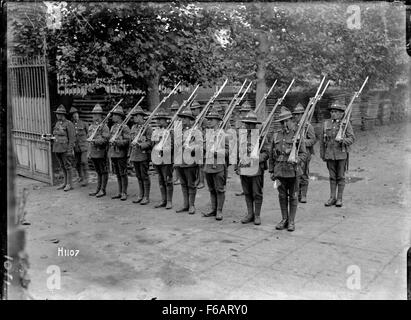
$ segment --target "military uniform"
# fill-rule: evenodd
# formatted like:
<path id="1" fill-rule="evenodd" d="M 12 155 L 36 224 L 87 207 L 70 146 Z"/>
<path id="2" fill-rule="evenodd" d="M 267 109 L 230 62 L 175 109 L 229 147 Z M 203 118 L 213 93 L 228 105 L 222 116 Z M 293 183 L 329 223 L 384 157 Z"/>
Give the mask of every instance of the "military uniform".
<path id="1" fill-rule="evenodd" d="M 201 189 L 204 188 L 204 171 L 203 173 L 204 165 L 199 163 L 198 168 L 199 169 L 198 176 L 197 189 Z M 194 101 L 191 106 L 190 109 L 191 109 L 194 116 L 197 117 L 197 116 L 201 111 L 202 106 L 196 101 Z M 205 118 L 204 121 L 203 120 L 201 128 L 203 134 L 203 138 L 205 135 L 205 131 L 207 127 L 207 121 Z"/>
<path id="2" fill-rule="evenodd" d="M 179 185 L 180 183 L 176 168 L 177 167 L 173 166 L 173 184 L 175 185 Z M 177 112 L 179 108 L 179 105 L 177 101 L 173 101 L 173 102 L 170 108 L 171 109 L 171 113 L 173 114 Z"/>
<path id="3" fill-rule="evenodd" d="M 278 180 L 280 184 L 278 188 L 279 194 L 279 200 L 282 217 L 281 221 L 275 228 L 280 230 L 288 227 L 288 231 L 294 231 L 294 221 L 296 214 L 298 202 L 298 178 L 302 173 L 301 164 L 306 160 L 307 154 L 304 141 L 300 141 L 300 147 L 298 153 L 297 163 L 289 163 L 288 161 L 293 144 L 293 139 L 298 128 L 294 122 L 290 122 L 290 126 L 287 128 L 283 128 L 275 133 L 271 144 L 270 153 L 269 170 L 272 180 Z M 292 117 L 291 112 L 286 108 L 282 108 L 279 118 L 276 122 L 284 121 Z"/>
<path id="4" fill-rule="evenodd" d="M 245 198 L 247 209 L 247 215 L 240 221 L 243 223 L 253 222 L 257 225 L 261 224 L 260 214 L 263 201 L 264 173 L 267 169 L 268 152 L 267 143 L 264 144 L 258 156 L 259 158 L 259 165 L 258 170 L 255 175 L 240 175 L 241 183 Z M 245 123 L 262 124 L 257 118 L 257 116 L 252 110 L 241 120 Z M 252 152 L 251 137 L 251 131 L 247 130 L 247 149 L 248 153 Z M 238 174 L 239 166 L 236 164 L 235 169 Z M 260 139 L 259 143 L 263 142 Z"/>
<path id="5" fill-rule="evenodd" d="M 130 150 L 130 155 L 129 159 L 133 164 L 138 182 L 139 186 L 139 197 L 132 202 L 136 203 L 140 203 L 142 205 L 149 203 L 149 198 L 151 183 L 149 173 L 149 165 L 151 157 L 151 151 L 152 143 L 151 141 L 152 129 L 149 125 L 145 131 L 139 142 L 135 145 L 131 145 Z M 143 124 L 134 124 L 131 129 L 130 134 L 130 141 L 133 141 L 139 132 Z M 139 107 L 134 111 L 133 115 L 140 115 L 144 116 L 147 114 Z"/>
<path id="6" fill-rule="evenodd" d="M 243 104 L 239 110 L 239 114 L 235 122 L 235 128 L 237 132 L 241 129 L 245 129 L 245 125 L 242 121 L 242 120 L 246 115 L 247 113 L 251 111 L 251 106 L 247 101 L 243 103 Z M 243 196 L 244 194 L 244 192 L 242 191 L 238 193 L 235 193 L 236 196 Z"/>
<path id="7" fill-rule="evenodd" d="M 320 146 L 320 154 L 322 159 L 326 162 L 329 173 L 330 189 L 330 198 L 324 205 L 329 206 L 334 205 L 338 206 L 342 206 L 342 198 L 345 185 L 345 173 L 348 167 L 350 146 L 354 143 L 355 139 L 354 133 L 351 124 L 348 123 L 346 131 L 342 141 L 338 143 L 335 139 L 338 133 L 341 124 L 341 120 L 336 120 L 328 119 L 324 121 L 322 129 L 322 138 Z M 333 104 L 330 108 L 331 110 L 335 109 L 336 110 L 345 111 L 345 105 L 339 104 Z M 336 196 L 337 186 L 338 186 L 337 198 Z"/>
<path id="8" fill-rule="evenodd" d="M 305 161 L 301 163 L 302 174 L 299 177 L 298 188 L 299 192 L 298 196 L 298 200 L 303 203 L 306 203 L 306 199 L 309 182 L 309 166 L 311 157 L 314 153 L 314 146 L 316 142 L 316 139 L 314 127 L 308 122 L 306 125 L 306 135 L 304 138 L 305 145 L 307 152 L 307 156 Z M 304 108 L 299 102 L 292 114 L 304 113 Z M 295 124 L 298 125 L 298 123 Z"/>
<path id="9" fill-rule="evenodd" d="M 189 214 L 195 214 L 195 199 L 197 191 L 197 185 L 199 169 L 198 170 L 198 165 L 195 161 L 191 164 L 184 163 L 184 156 L 182 164 L 174 164 L 175 169 L 179 178 L 183 195 L 183 207 L 175 211 L 180 212 L 188 211 Z M 184 142 L 189 130 L 190 130 L 190 126 L 182 127 L 183 141 L 182 151 L 184 155 L 186 147 L 184 147 Z M 193 120 L 194 118 L 190 110 L 185 110 L 178 116 L 183 117 L 187 117 Z M 194 155 L 194 150 L 192 150 L 191 154 Z"/>
<path id="10" fill-rule="evenodd" d="M 72 165 L 74 158 L 75 131 L 74 126 L 72 122 L 66 119 L 62 120 L 58 120 L 55 125 L 53 129 L 53 135 L 55 139 L 53 145 L 52 151 L 54 152 L 56 156 L 60 166 L 63 172 L 64 178 L 64 183 L 57 189 L 64 189 L 64 191 L 68 191 L 72 189 Z M 55 112 L 57 114 L 61 114 L 66 115 L 66 111 L 63 105 L 60 105 Z"/>
<path id="11" fill-rule="evenodd" d="M 121 198 L 123 201 L 127 199 L 128 178 L 127 171 L 127 160 L 128 150 L 130 139 L 130 131 L 129 127 L 125 124 L 116 123 L 111 127 L 110 134 L 109 156 L 111 160 L 113 171 L 117 178 L 119 194 L 111 198 L 116 199 Z M 119 106 L 111 113 L 124 116 L 123 108 Z M 117 137 L 116 141 L 112 142 L 112 139 L 115 133 L 119 130 L 121 126 L 123 126 L 121 134 Z"/>
<path id="12" fill-rule="evenodd" d="M 99 127 L 101 121 L 94 121 L 90 126 L 88 132 L 89 137 L 98 129 L 92 141 L 89 142 L 88 151 L 88 156 L 92 161 L 97 174 L 97 188 L 95 192 L 90 192 L 89 195 L 98 197 L 98 198 L 102 197 L 106 195 L 106 188 L 108 180 L 108 143 L 110 136 L 110 131 L 106 123 Z M 91 113 L 100 114 L 104 113 L 100 105 L 96 104 Z"/>
<path id="13" fill-rule="evenodd" d="M 170 149 L 167 149 L 167 146 L 164 146 L 160 153 L 162 156 L 165 152 L 163 151 L 170 152 L 171 156 L 171 162 L 162 164 L 155 164 L 154 167 L 158 175 L 158 179 L 161 196 L 162 200 L 159 204 L 155 205 L 155 208 L 165 207 L 167 209 L 172 209 L 173 187 L 173 139 L 173 135 L 171 131 L 169 135 L 170 141 Z M 159 112 L 155 117 L 158 119 L 169 119 L 171 118 L 167 113 L 163 112 Z M 158 141 L 156 145 L 161 141 L 164 132 L 157 134 Z M 166 128 L 160 128 L 165 129 Z"/>
<path id="14" fill-rule="evenodd" d="M 209 217 L 212 216 L 216 216 L 216 220 L 222 220 L 223 218 L 222 211 L 225 200 L 225 196 L 227 177 L 227 159 L 229 155 L 228 143 L 224 135 L 224 147 L 223 151 L 224 163 L 220 163 L 221 161 L 217 161 L 218 157 L 217 152 L 214 152 L 211 159 L 206 159 L 207 155 L 206 150 L 212 147 L 207 142 L 207 137 L 204 137 L 204 147 L 205 159 L 204 172 L 210 194 L 211 207 L 211 211 L 203 216 Z M 221 116 L 216 112 L 211 112 L 207 117 L 207 119 L 216 119 L 220 121 L 222 120 Z M 217 127 L 214 131 L 216 135 L 219 130 Z M 220 138 L 218 134 L 215 141 L 219 141 Z M 214 163 L 207 163 L 211 161 Z"/>
<path id="15" fill-rule="evenodd" d="M 76 138 L 74 148 L 74 152 L 76 163 L 76 169 L 78 173 L 79 177 L 79 182 L 82 182 L 82 186 L 88 185 L 88 163 L 87 156 L 88 144 L 86 140 L 88 133 L 88 124 L 83 121 L 79 119 L 77 121 L 73 119 L 73 122 L 75 130 L 75 136 Z M 78 110 L 73 107 L 70 110 L 70 114 L 78 113 Z"/>

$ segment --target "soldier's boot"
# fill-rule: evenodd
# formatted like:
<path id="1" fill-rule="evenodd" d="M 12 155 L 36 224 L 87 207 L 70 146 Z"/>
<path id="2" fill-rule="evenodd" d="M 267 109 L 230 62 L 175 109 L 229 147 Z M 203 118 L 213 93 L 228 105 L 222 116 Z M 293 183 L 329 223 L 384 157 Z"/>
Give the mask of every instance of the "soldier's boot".
<path id="1" fill-rule="evenodd" d="M 162 199 L 158 204 L 154 205 L 154 208 L 157 208 L 166 207 L 167 201 L 166 187 L 163 185 L 161 186 L 160 187 L 161 199 Z"/>
<path id="2" fill-rule="evenodd" d="M 244 194 L 244 192 L 242 191 L 238 193 L 235 193 L 235 196 L 243 196 Z"/>
<path id="3" fill-rule="evenodd" d="M 189 191 L 189 209 L 188 213 L 191 214 L 195 214 L 196 210 L 195 205 L 196 189 Z"/>
<path id="4" fill-rule="evenodd" d="M 216 220 L 220 220 L 219 221 L 223 219 L 223 215 L 222 211 L 225 200 L 225 193 L 223 192 L 218 192 L 217 195 L 217 207 Z"/>
<path id="5" fill-rule="evenodd" d="M 97 174 L 97 187 L 95 192 L 91 192 L 90 191 L 89 196 L 95 196 L 100 192 L 102 184 L 102 176 L 101 174 Z"/>
<path id="6" fill-rule="evenodd" d="M 145 181 L 144 182 L 144 195 L 142 201 L 141 200 L 140 205 L 145 205 L 149 203 L 150 202 L 149 198 L 151 185 L 151 181 L 149 180 Z"/>
<path id="7" fill-rule="evenodd" d="M 140 203 L 142 201 L 144 194 L 144 185 L 142 180 L 138 179 L 139 189 L 139 193 L 138 197 L 134 200 L 131 202 L 136 203 Z"/>
<path id="8" fill-rule="evenodd" d="M 342 197 L 343 199 L 343 193 L 345 185 L 341 183 L 339 183 L 338 186 L 337 200 L 335 204 L 336 207 L 342 207 L 343 205 Z"/>
<path id="9" fill-rule="evenodd" d="M 122 195 L 122 183 L 121 176 L 119 175 L 117 175 L 118 190 L 118 194 L 114 196 L 111 197 L 111 199 L 120 199 Z"/>
<path id="10" fill-rule="evenodd" d="M 83 166 L 83 180 L 81 184 L 81 186 L 87 186 L 88 184 L 88 172 L 85 166 Z"/>
<path id="11" fill-rule="evenodd" d="M 122 176 L 121 175 L 122 187 L 121 200 L 123 201 L 127 200 L 127 196 L 128 182 L 128 176 L 127 174 Z"/>
<path id="12" fill-rule="evenodd" d="M 216 216 L 217 212 L 217 197 L 215 193 L 210 193 L 210 202 L 211 210 L 208 212 L 203 214 L 204 217 L 207 217 Z"/>
<path id="13" fill-rule="evenodd" d="M 300 189 L 301 195 L 299 199 L 299 202 L 304 203 L 308 202 L 307 201 L 306 197 L 308 188 L 308 185 L 302 185 Z"/>
<path id="14" fill-rule="evenodd" d="M 286 198 L 279 198 L 280 210 L 281 210 L 282 220 L 277 224 L 275 228 L 278 230 L 282 230 L 288 227 L 288 199 Z"/>
<path id="15" fill-rule="evenodd" d="M 68 191 L 73 189 L 72 184 L 72 170 L 70 169 L 68 170 L 67 171 L 67 183 L 64 189 L 62 190 L 67 191 Z"/>
<path id="16" fill-rule="evenodd" d="M 254 223 L 255 225 L 259 225 L 261 224 L 261 220 L 260 215 L 262 204 L 262 200 L 256 200 L 254 204 L 255 208 L 254 209 Z"/>
<path id="17" fill-rule="evenodd" d="M 290 207 L 288 219 L 288 226 L 287 230 L 291 232 L 295 230 L 295 218 L 298 204 L 298 200 L 296 199 L 290 201 Z"/>
<path id="18" fill-rule="evenodd" d="M 189 196 L 187 187 L 182 187 L 183 202 L 183 206 L 176 210 L 177 213 L 184 212 L 189 210 Z"/>
<path id="19" fill-rule="evenodd" d="M 324 205 L 328 207 L 328 206 L 332 206 L 335 205 L 336 201 L 336 181 L 332 180 L 331 182 L 330 180 L 330 197 L 326 203 Z"/>
<path id="20" fill-rule="evenodd" d="M 253 202 L 252 198 L 248 195 L 245 195 L 245 199 L 247 208 L 247 214 L 240 222 L 244 224 L 249 223 L 254 221 L 254 209 Z"/>
<path id="21" fill-rule="evenodd" d="M 57 190 L 61 190 L 64 189 L 67 183 L 67 171 L 65 170 L 61 170 L 63 171 L 64 181 L 61 185 L 56 188 Z"/>
<path id="22" fill-rule="evenodd" d="M 200 167 L 199 172 L 199 183 L 197 187 L 197 189 L 201 189 L 205 187 L 204 182 L 204 173 L 202 169 Z"/>
<path id="23" fill-rule="evenodd" d="M 167 210 L 172 209 L 172 205 L 173 191 L 173 184 L 169 185 L 171 186 L 167 186 L 166 192 L 167 196 L 167 201 L 166 208 Z"/>
<path id="24" fill-rule="evenodd" d="M 83 176 L 82 169 L 80 164 L 79 164 L 77 165 L 76 166 L 76 170 L 78 174 L 78 177 L 75 182 L 81 183 L 83 180 Z"/>
<path id="25" fill-rule="evenodd" d="M 106 188 L 108 181 L 108 173 L 103 173 L 101 176 L 101 188 L 99 192 L 96 195 L 97 198 L 100 198 L 106 195 Z"/>

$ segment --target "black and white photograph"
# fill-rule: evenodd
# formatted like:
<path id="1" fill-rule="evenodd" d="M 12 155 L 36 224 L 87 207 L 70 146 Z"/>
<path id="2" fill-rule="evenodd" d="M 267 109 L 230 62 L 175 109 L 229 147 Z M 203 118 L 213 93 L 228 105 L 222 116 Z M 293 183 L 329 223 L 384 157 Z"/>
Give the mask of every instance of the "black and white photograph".
<path id="1" fill-rule="evenodd" d="M 1 131 L 3 217 L 2 240 L 8 241 L 1 252 L 3 273 L 2 300 L 224 300 L 219 304 L 183 309 L 166 303 L 161 315 L 201 316 L 224 314 L 247 314 L 247 300 L 411 300 L 411 290 L 407 285 L 407 255 L 411 242 L 411 99 L 410 13 L 404 1 L 334 1 L 325 2 L 307 1 L 260 2 L 188 1 L 151 2 L 115 1 L 2 1 L 3 49 Z M 225 305 L 229 300 L 244 300 L 244 305 Z"/>

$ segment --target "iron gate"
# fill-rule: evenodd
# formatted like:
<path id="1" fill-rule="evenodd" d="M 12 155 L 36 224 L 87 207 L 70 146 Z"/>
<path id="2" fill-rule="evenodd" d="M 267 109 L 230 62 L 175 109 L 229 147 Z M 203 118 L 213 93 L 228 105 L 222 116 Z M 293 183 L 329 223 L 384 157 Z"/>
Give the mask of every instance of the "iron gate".
<path id="1" fill-rule="evenodd" d="M 16 158 L 16 173 L 31 178 L 41 181 L 53 184 L 53 176 L 51 152 L 51 147 L 50 143 L 41 139 L 42 134 L 51 132 L 51 126 L 50 105 L 46 61 L 44 57 L 40 56 L 34 58 L 18 57 L 14 56 L 9 59 L 8 64 L 8 102 L 11 107 L 12 117 L 12 134 L 13 142 Z"/>

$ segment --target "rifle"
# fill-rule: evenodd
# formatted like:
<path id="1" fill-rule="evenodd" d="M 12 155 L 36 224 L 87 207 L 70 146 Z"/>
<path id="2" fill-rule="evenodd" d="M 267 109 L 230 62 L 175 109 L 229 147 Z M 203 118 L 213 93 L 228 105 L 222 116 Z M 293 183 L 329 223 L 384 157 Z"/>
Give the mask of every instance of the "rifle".
<path id="1" fill-rule="evenodd" d="M 279 98 L 270 113 L 267 118 L 263 123 L 260 129 L 259 136 L 260 143 L 256 144 L 251 153 L 249 157 L 256 159 L 262 148 L 264 144 L 270 128 L 273 118 L 274 120 L 274 115 L 278 107 L 283 101 L 290 90 L 296 79 L 292 79 L 292 80 L 282 97 Z M 242 175 L 252 176 L 256 174 L 258 170 L 258 161 L 254 166 L 246 167 L 240 167 L 245 164 L 243 159 L 241 159 L 239 165 Z M 257 148 L 258 145 L 258 150 Z"/>
<path id="2" fill-rule="evenodd" d="M 358 92 L 355 92 L 351 100 L 344 113 L 344 115 L 341 121 L 339 130 L 335 139 L 337 141 L 342 141 L 349 123 L 353 106 L 355 99 L 359 97 L 359 96 L 362 92 L 369 78 L 369 76 L 367 76 Z"/>
<path id="3" fill-rule="evenodd" d="M 179 114 L 187 105 L 193 98 L 193 95 L 195 99 L 195 95 L 200 85 L 198 84 L 193 91 L 189 98 L 182 103 L 177 111 L 172 118 L 168 126 L 165 130 L 165 133 L 158 144 L 156 144 L 155 148 L 159 150 L 162 150 L 164 145 L 168 138 L 170 133 L 170 130 L 172 127 Z"/>
<path id="4" fill-rule="evenodd" d="M 140 99 L 137 103 L 129 112 L 112 137 L 109 142 L 111 144 L 113 144 L 121 134 L 124 128 L 124 127 L 130 119 L 134 111 L 139 105 L 144 98 L 144 96 L 140 98 Z"/>
<path id="5" fill-rule="evenodd" d="M 192 127 L 191 127 L 184 144 L 185 147 L 189 147 L 188 146 L 191 140 L 193 132 L 198 128 L 201 127 L 202 124 L 208 111 L 214 102 L 216 98 L 220 95 L 222 91 L 228 82 L 228 79 L 226 79 L 223 84 L 214 94 L 209 100 L 205 106 L 197 117 Z"/>
<path id="6" fill-rule="evenodd" d="M 219 126 L 218 131 L 218 138 L 216 146 L 219 147 L 222 141 L 221 140 L 225 137 L 222 133 L 226 126 L 232 113 L 236 107 L 244 98 L 246 94 L 250 88 L 252 84 L 252 80 L 250 82 L 240 98 L 238 97 L 243 87 L 246 82 L 245 81 L 240 89 L 240 90 L 235 96 L 231 103 L 229 105 L 222 121 Z"/>
<path id="7" fill-rule="evenodd" d="M 136 136 L 131 143 L 132 146 L 136 145 L 137 143 L 141 138 L 144 134 L 148 127 L 152 119 L 153 118 L 160 107 L 177 89 L 181 82 L 182 81 L 180 81 L 167 96 L 163 98 L 161 102 L 159 103 L 146 120 L 142 127 L 140 129 Z"/>
<path id="8" fill-rule="evenodd" d="M 254 111 L 257 114 L 262 105 L 263 102 L 267 99 L 271 92 L 274 88 L 277 82 L 277 81 L 276 79 L 274 83 L 271 87 L 263 97 L 256 107 Z"/>
<path id="9" fill-rule="evenodd" d="M 87 139 L 88 142 L 93 142 L 94 138 L 98 131 L 108 120 L 110 116 L 115 109 L 123 100 L 123 97 L 109 112 L 106 116 L 99 124 L 95 129 L 91 135 Z"/>
<path id="10" fill-rule="evenodd" d="M 319 99 L 320 95 L 320 91 L 323 84 L 325 80 L 325 76 L 324 76 L 318 88 L 314 97 L 310 99 L 310 100 L 298 124 L 298 127 L 296 132 L 293 137 L 293 143 L 291 151 L 288 160 L 288 162 L 293 163 L 295 163 L 297 158 L 298 152 L 301 144 L 301 140 L 306 136 L 302 134 L 306 131 L 305 130 L 306 124 L 309 118 L 309 116 L 311 112 L 315 107 Z M 298 141 L 298 146 L 297 144 Z"/>

